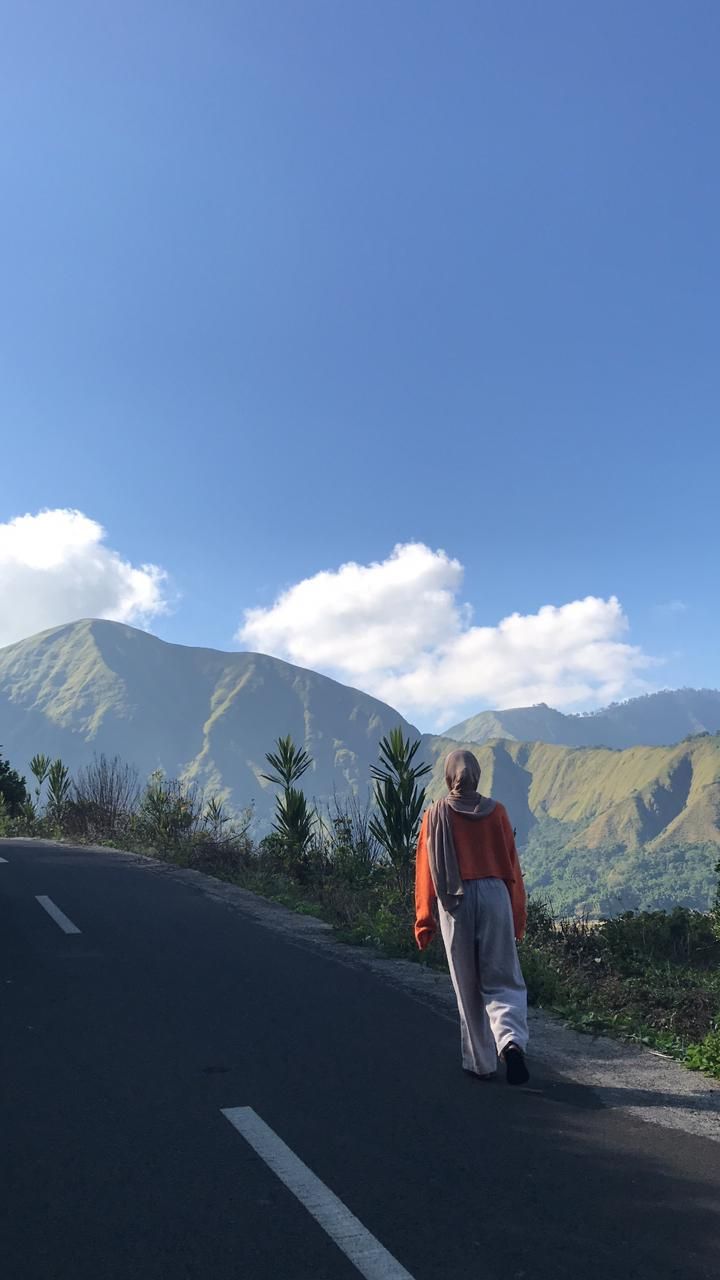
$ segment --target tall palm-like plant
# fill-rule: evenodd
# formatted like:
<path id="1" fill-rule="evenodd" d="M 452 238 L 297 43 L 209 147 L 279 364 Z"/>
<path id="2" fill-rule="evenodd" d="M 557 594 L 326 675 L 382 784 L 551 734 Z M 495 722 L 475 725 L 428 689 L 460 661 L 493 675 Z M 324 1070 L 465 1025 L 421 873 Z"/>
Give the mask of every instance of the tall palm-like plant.
<path id="1" fill-rule="evenodd" d="M 43 785 L 47 778 L 52 764 L 51 758 L 43 753 L 36 753 L 30 762 L 30 769 L 36 780 L 37 785 L 35 789 L 35 806 L 39 810 L 42 789 Z"/>
<path id="2" fill-rule="evenodd" d="M 413 741 L 404 738 L 402 731 L 398 726 L 379 742 L 380 764 L 371 768 L 377 812 L 371 819 L 370 830 L 386 851 L 396 874 L 401 891 L 407 892 L 410 885 L 416 845 L 425 795 L 425 787 L 419 785 L 419 780 L 431 772 L 430 765 L 413 763 L 420 747 L 420 740 Z"/>
<path id="3" fill-rule="evenodd" d="M 261 775 L 264 779 L 282 789 L 276 798 L 276 812 L 274 828 L 291 854 L 301 858 L 308 849 L 313 833 L 313 815 L 309 808 L 304 793 L 294 785 L 312 765 L 312 757 L 303 749 L 296 746 L 291 736 L 287 736 L 276 741 L 276 751 L 266 753 L 266 760 L 275 772 Z"/>
<path id="4" fill-rule="evenodd" d="M 301 790 L 291 787 L 279 797 L 276 809 L 275 829 L 289 850 L 299 855 L 304 855 L 313 837 L 314 816 L 308 806 L 306 797 Z"/>
<path id="5" fill-rule="evenodd" d="M 265 757 L 269 764 L 275 771 L 275 775 L 266 774 L 260 775 L 266 780 L 287 790 L 301 777 L 313 763 L 312 758 L 305 750 L 296 746 L 290 734 L 283 738 L 279 738 L 276 743 L 277 751 L 267 753 Z"/>
<path id="6" fill-rule="evenodd" d="M 47 772 L 48 792 L 46 810 L 47 817 L 53 822 L 59 825 L 65 816 L 70 797 L 71 785 L 71 779 L 69 770 L 59 757 L 51 763 Z"/>

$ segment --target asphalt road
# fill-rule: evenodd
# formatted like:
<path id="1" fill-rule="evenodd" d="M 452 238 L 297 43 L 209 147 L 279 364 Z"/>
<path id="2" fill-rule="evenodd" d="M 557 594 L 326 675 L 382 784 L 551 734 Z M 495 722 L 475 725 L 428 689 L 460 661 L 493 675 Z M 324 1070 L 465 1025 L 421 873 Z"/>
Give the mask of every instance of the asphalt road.
<path id="1" fill-rule="evenodd" d="M 0 968 L 3 1113 L 1 1147 L 2 1280 L 197 1280 L 351 1280 L 361 1272 L 222 1112 L 249 1107 L 386 1250 L 388 1280 L 404 1268 L 414 1280 L 514 1280 L 711 1278 L 720 1274 L 720 1147 L 712 1141 L 638 1122 L 603 1106 L 591 1089 L 537 1070 L 528 1091 L 474 1082 L 459 1070 L 458 1033 L 446 1020 L 372 973 L 296 943 L 171 878 L 150 875 L 120 855 L 0 843 Z M 47 897 L 80 932 L 67 934 L 37 899 Z"/>

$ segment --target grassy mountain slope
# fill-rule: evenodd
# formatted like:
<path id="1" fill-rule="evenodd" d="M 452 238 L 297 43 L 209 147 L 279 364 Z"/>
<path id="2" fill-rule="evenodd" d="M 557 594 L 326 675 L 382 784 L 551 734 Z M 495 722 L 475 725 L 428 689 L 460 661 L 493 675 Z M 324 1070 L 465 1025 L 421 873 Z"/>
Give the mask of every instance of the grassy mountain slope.
<path id="1" fill-rule="evenodd" d="M 265 754 L 278 736 L 289 733 L 314 756 L 314 768 L 306 778 L 306 790 L 320 800 L 354 786 L 364 793 L 379 739 L 398 723 L 409 733 L 417 733 L 398 713 L 376 699 L 317 674 L 260 654 L 222 652 L 169 644 L 134 628 L 107 621 L 85 621 L 54 629 L 0 651 L 0 743 L 22 770 L 36 750 L 60 756 L 74 769 L 90 760 L 94 752 L 118 755 L 137 766 L 142 777 L 160 766 L 170 775 L 185 776 L 225 796 L 239 808 L 254 800 L 259 818 L 269 815 L 275 791 L 260 778 Z"/>
<path id="2" fill-rule="evenodd" d="M 720 853 L 720 734 L 691 738 L 671 747 L 636 747 L 617 752 L 609 749 L 571 749 L 550 744 L 497 741 L 470 745 L 483 767 L 481 789 L 502 801 L 509 810 L 523 854 L 523 864 L 530 888 L 550 890 L 563 910 L 586 908 L 594 912 L 682 901 L 701 908 L 707 907 L 715 884 L 714 865 Z M 432 799 L 444 793 L 442 769 L 445 753 L 455 745 L 449 738 L 426 739 L 425 750 L 434 768 L 428 791 Z"/>
<path id="3" fill-rule="evenodd" d="M 610 706 L 595 713 L 583 715 L 566 715 L 543 704 L 532 707 L 483 712 L 447 730 L 444 736 L 460 741 L 480 743 L 497 738 L 522 741 L 535 741 L 570 746 L 604 746 L 621 749 L 637 745 L 668 745 L 693 734 L 720 731 L 720 690 L 681 689 L 655 693 Z"/>
<path id="4" fill-rule="evenodd" d="M 35 751 L 61 756 L 73 770 L 101 751 L 135 764 L 143 777 L 156 768 L 194 780 L 240 808 L 254 801 L 259 820 L 267 826 L 275 790 L 261 779 L 265 754 L 278 736 L 289 733 L 313 755 L 315 765 L 304 781 L 308 793 L 320 802 L 352 789 L 366 795 L 379 739 L 397 724 L 413 737 L 418 732 L 388 705 L 324 677 L 263 655 L 224 652 L 167 644 L 144 632 L 112 622 L 86 621 L 54 629 L 0 651 L 0 742 L 16 766 L 25 771 Z M 561 908 L 615 911 L 622 906 L 681 901 L 705 907 L 714 884 L 712 870 L 720 848 L 720 736 L 703 736 L 670 747 L 640 746 L 617 750 L 508 739 L 469 744 L 482 762 L 483 788 L 505 802 L 516 827 L 530 888 L 550 888 Z M 458 741 L 425 735 L 422 752 L 433 767 L 429 797 L 443 794 L 442 760 Z M 533 707 L 528 713 L 543 712 L 548 734 L 573 718 Z M 681 691 L 686 716 L 691 691 Z M 644 711 L 632 711 L 638 727 Z"/>

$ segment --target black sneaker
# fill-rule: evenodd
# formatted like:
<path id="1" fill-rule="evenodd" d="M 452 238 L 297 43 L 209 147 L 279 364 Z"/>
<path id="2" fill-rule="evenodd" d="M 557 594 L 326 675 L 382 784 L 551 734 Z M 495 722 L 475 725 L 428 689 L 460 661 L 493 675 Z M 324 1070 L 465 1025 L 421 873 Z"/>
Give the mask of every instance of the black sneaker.
<path id="1" fill-rule="evenodd" d="M 523 1085 L 529 1081 L 529 1073 L 523 1052 L 514 1044 L 510 1044 L 505 1049 L 502 1054 L 506 1069 L 506 1079 L 508 1084 L 512 1086 Z"/>

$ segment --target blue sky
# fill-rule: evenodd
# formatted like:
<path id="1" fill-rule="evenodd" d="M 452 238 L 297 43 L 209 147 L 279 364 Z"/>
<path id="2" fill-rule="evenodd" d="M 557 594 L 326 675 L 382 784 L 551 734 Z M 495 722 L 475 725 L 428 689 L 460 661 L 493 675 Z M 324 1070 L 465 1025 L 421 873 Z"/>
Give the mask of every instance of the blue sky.
<path id="1" fill-rule="evenodd" d="M 662 662 L 650 667 L 624 657 L 592 687 L 569 676 L 567 705 L 593 705 L 603 693 L 682 684 L 719 685 L 717 572 L 719 252 L 720 9 L 716 3 L 440 3 L 237 2 L 11 3 L 5 7 L 0 55 L 2 308 L 0 312 L 0 417 L 5 445 L 0 522 L 47 510 L 77 510 L 106 529 L 106 546 L 127 564 L 162 566 L 170 611 L 142 616 L 157 634 L 178 642 L 233 647 L 247 609 L 271 610 L 279 593 L 347 563 L 387 565 L 396 545 L 423 546 L 463 565 L 427 585 L 440 561 L 413 560 L 454 634 L 584 600 L 617 598 L 629 629 L 593 633 L 591 644 L 627 644 Z M 443 625 L 435 612 L 428 643 L 367 665 L 366 687 L 404 696 L 417 721 L 556 686 L 539 679 L 479 682 L 430 698 L 408 692 L 419 662 L 431 682 Z M 85 606 L 77 561 L 44 597 L 49 577 L 10 548 L 2 611 L 48 625 Z M 278 651 L 363 683 L 362 659 L 349 665 L 331 644 L 290 642 L 304 621 L 294 612 L 286 625 L 254 630 Z M 360 615 L 346 596 L 345 617 L 383 639 L 367 616 L 369 580 L 359 575 Z M 410 597 L 398 591 L 396 620 L 382 590 L 383 625 L 402 626 Z M 310 593 L 315 627 L 323 625 L 322 599 Z M 552 625 L 573 639 L 563 614 Z"/>

